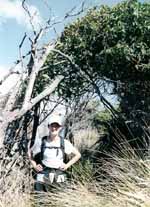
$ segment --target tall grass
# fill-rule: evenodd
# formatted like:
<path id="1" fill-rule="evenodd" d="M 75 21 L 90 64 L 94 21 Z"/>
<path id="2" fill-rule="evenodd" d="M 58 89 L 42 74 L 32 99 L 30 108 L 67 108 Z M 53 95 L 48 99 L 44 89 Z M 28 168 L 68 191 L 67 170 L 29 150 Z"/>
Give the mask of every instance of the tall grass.
<path id="1" fill-rule="evenodd" d="M 23 168 L 24 167 L 19 165 L 21 161 L 19 157 L 17 157 L 17 158 L 9 162 L 6 162 L 6 159 L 1 159 L 0 164 L 0 207 L 29 207 L 31 206 L 30 197 L 31 197 L 30 194 L 31 184 L 32 182 L 29 175 L 27 174 L 27 170 Z"/>
<path id="2" fill-rule="evenodd" d="M 32 190 L 32 185 L 33 179 L 25 175 L 25 171 L 20 170 L 16 165 L 11 172 L 6 175 L 7 169 L 3 174 L 0 179 L 0 207 L 17 207 L 18 205 L 22 207 L 26 207 L 47 206 L 56 207 L 60 206 L 65 207 L 135 207 L 150 207 L 150 160 L 141 160 L 128 145 L 124 145 L 121 152 L 115 151 L 106 159 L 102 161 L 97 160 L 97 163 L 93 163 L 89 160 L 85 161 L 86 160 L 82 161 L 75 165 L 71 171 L 72 175 L 71 180 L 66 186 L 56 188 L 53 192 L 43 193 L 36 195 Z"/>
<path id="3" fill-rule="evenodd" d="M 92 206 L 101 207 L 131 207 L 135 206 L 140 207 L 150 207 L 150 165 L 148 161 L 144 161 L 137 159 L 126 159 L 115 157 L 111 157 L 113 158 L 104 162 L 103 166 L 99 170 L 99 174 L 97 173 L 97 177 L 92 177 L 93 173 L 91 171 L 91 178 L 89 179 L 90 174 L 83 168 L 75 172 L 80 172 L 79 175 L 83 174 L 82 175 L 82 179 L 84 179 L 84 182 L 81 181 L 81 177 L 79 176 L 80 180 L 79 182 L 75 179 L 74 183 L 67 188 L 57 192 L 53 196 L 49 194 L 47 196 L 47 204 L 51 200 L 55 206 L 70 207 L 68 206 L 75 207 L 94 207 Z M 103 171 L 103 174 L 100 173 Z M 87 178 L 88 173 L 88 180 Z M 77 176 L 74 177 L 77 178 Z"/>

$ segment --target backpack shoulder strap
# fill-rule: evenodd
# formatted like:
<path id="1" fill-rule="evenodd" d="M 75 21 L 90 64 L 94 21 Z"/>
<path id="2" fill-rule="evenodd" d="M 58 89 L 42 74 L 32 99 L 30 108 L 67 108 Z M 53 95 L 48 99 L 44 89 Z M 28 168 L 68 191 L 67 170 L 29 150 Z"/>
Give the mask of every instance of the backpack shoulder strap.
<path id="1" fill-rule="evenodd" d="M 45 144 L 46 146 L 45 141 L 47 140 L 47 136 L 43 136 L 45 137 L 42 137 L 41 148 L 40 156 L 41 162 L 43 160 L 43 156 L 45 148 Z"/>
<path id="2" fill-rule="evenodd" d="M 58 149 L 60 148 L 62 150 L 63 158 L 64 160 L 65 154 L 65 148 L 64 137 L 62 136 L 60 136 L 60 147 L 47 147 L 50 148 L 56 148 L 57 150 L 57 156 L 58 154 Z M 41 148 L 40 156 L 41 162 L 43 159 L 44 151 L 46 147 L 46 143 L 45 143 L 47 139 L 47 136 L 43 136 L 45 137 L 42 137 Z"/>
<path id="3" fill-rule="evenodd" d="M 62 151 L 63 155 L 63 160 L 65 156 L 65 145 L 64 141 L 65 143 L 64 138 L 63 136 L 60 136 L 60 147 Z"/>

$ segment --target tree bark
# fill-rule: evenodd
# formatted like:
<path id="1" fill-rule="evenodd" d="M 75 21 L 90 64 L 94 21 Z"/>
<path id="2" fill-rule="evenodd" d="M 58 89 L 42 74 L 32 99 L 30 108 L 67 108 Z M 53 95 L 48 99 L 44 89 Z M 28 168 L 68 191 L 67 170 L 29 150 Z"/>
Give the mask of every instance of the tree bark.
<path id="1" fill-rule="evenodd" d="M 2 149 L 5 136 L 6 130 L 8 126 L 9 123 L 16 120 L 20 118 L 24 115 L 25 115 L 27 111 L 31 110 L 33 107 L 47 96 L 51 94 L 57 87 L 60 82 L 61 82 L 64 77 L 62 76 L 58 76 L 52 83 L 49 87 L 48 87 L 41 93 L 34 98 L 29 101 L 27 105 L 26 103 L 26 107 L 22 107 L 19 111 L 18 109 L 13 111 L 7 110 L 7 108 L 5 108 L 5 110 L 2 116 L 2 119 L 0 123 L 0 149 L 1 147 Z M 10 106 L 9 104 L 8 107 Z"/>

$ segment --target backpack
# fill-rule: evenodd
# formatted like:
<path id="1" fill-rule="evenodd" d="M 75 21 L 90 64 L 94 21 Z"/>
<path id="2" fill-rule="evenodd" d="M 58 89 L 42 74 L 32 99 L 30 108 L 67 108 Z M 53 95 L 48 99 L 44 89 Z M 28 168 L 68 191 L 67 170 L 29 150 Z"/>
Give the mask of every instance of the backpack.
<path id="1" fill-rule="evenodd" d="M 46 144 L 47 136 L 43 136 L 45 137 L 42 137 L 41 148 L 40 152 L 35 155 L 33 159 L 34 159 L 37 164 L 42 164 L 43 157 L 45 149 L 48 148 L 53 149 L 57 149 L 56 153 L 56 157 L 58 155 L 59 151 L 60 148 L 62 150 L 63 158 L 64 161 L 65 157 L 65 152 L 64 139 L 61 135 L 60 138 L 60 147 L 52 147 L 54 146 L 50 147 L 46 147 Z"/>

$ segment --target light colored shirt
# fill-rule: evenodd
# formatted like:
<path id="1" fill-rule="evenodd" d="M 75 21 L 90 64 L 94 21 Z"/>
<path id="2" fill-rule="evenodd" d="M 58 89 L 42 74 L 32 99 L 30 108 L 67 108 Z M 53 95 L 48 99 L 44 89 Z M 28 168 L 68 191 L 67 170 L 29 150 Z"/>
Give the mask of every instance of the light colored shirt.
<path id="1" fill-rule="evenodd" d="M 61 148 L 59 148 L 60 146 L 60 140 L 59 139 L 52 141 L 47 141 L 46 139 L 45 143 L 45 147 L 46 147 L 44 151 L 42 163 L 46 166 L 52 168 L 60 168 L 60 167 L 63 163 L 63 153 Z M 74 147 L 68 140 L 64 139 L 64 153 L 68 155 L 72 153 L 74 151 Z M 37 151 L 39 151 L 41 150 L 41 143 L 39 143 L 37 147 L 36 145 Z M 58 149 L 57 149 L 54 147 L 58 147 Z M 51 148 L 48 148 L 49 147 Z M 58 153 L 57 151 L 58 150 Z"/>

